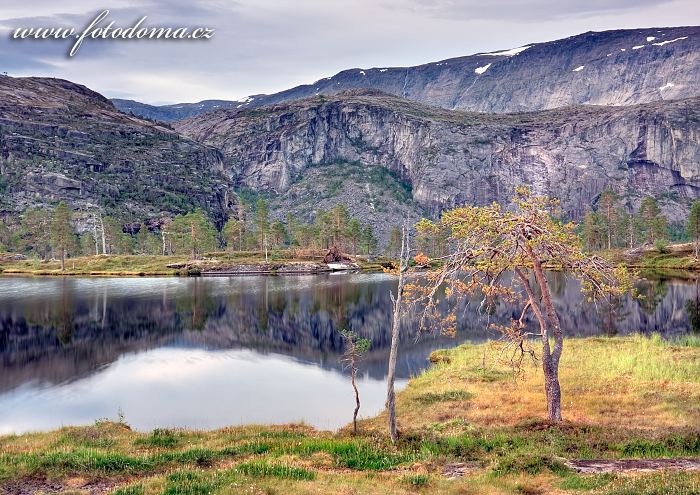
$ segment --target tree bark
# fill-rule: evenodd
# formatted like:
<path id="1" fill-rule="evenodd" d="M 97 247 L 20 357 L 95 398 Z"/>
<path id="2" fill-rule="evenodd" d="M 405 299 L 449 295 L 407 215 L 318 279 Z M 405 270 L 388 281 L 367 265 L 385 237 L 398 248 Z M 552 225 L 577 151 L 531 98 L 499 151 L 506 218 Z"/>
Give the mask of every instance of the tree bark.
<path id="1" fill-rule="evenodd" d="M 526 249 L 533 263 L 533 269 L 541 294 L 543 306 L 550 324 L 546 327 L 551 329 L 551 336 L 554 340 L 554 346 L 549 354 L 549 340 L 550 334 L 549 330 L 543 340 L 543 354 L 548 354 L 548 360 L 543 359 L 543 369 L 545 377 L 545 384 L 549 419 L 553 421 L 561 421 L 561 391 L 558 376 L 559 363 L 563 349 L 563 335 L 559 319 L 551 299 L 551 293 L 540 261 L 529 246 Z"/>
<path id="2" fill-rule="evenodd" d="M 408 267 L 409 247 L 408 230 L 405 222 L 402 229 L 402 241 L 401 254 L 399 266 L 399 279 L 396 299 L 392 294 L 393 306 L 393 310 L 391 342 L 387 380 L 387 401 L 386 405 L 388 412 L 388 424 L 390 436 L 392 443 L 396 443 L 398 436 L 396 417 L 395 392 L 394 387 L 398 348 L 400 320 L 404 286 L 404 272 Z"/>
<path id="3" fill-rule="evenodd" d="M 66 251 L 64 247 L 61 247 L 61 271 L 65 271 L 65 257 Z"/>

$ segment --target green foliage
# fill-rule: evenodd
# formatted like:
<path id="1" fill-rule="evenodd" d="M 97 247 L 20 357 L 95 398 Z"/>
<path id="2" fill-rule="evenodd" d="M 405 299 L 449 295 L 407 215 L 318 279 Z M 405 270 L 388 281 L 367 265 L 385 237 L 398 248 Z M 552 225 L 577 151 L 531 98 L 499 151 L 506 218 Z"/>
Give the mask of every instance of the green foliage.
<path id="1" fill-rule="evenodd" d="M 447 243 L 448 231 L 444 229 L 439 225 L 423 217 L 420 221 L 415 224 L 416 235 L 416 248 L 418 252 L 430 257 L 437 257 L 443 255 L 447 247 Z"/>
<path id="2" fill-rule="evenodd" d="M 390 232 L 389 242 L 387 248 L 387 256 L 394 258 L 398 258 L 400 255 L 402 235 L 401 228 L 394 225 Z"/>
<path id="3" fill-rule="evenodd" d="M 256 203 L 255 212 L 255 224 L 259 241 L 259 247 L 260 251 L 264 251 L 266 247 L 267 237 L 269 233 L 269 210 L 267 202 L 263 198 L 259 198 Z"/>
<path id="4" fill-rule="evenodd" d="M 378 243 L 371 225 L 368 224 L 363 227 L 361 237 L 361 243 L 367 255 L 371 255 L 374 250 L 376 250 Z"/>
<path id="5" fill-rule="evenodd" d="M 658 253 L 663 254 L 667 253 L 668 251 L 668 242 L 663 238 L 657 238 L 654 242 L 654 247 L 657 251 Z"/>
<path id="6" fill-rule="evenodd" d="M 64 263 L 66 255 L 75 254 L 78 250 L 77 238 L 72 225 L 72 213 L 66 203 L 62 202 L 55 209 L 51 218 L 51 243 L 55 252 L 56 252 L 61 260 L 62 270 L 64 269 Z"/>
<path id="7" fill-rule="evenodd" d="M 193 212 L 178 216 L 173 221 L 168 228 L 168 235 L 173 239 L 173 246 L 175 254 L 190 254 L 194 260 L 203 253 L 215 250 L 217 246 L 216 230 L 207 217 L 203 210 L 198 209 Z"/>
<path id="8" fill-rule="evenodd" d="M 652 196 L 647 196 L 641 202 L 638 215 L 636 221 L 641 238 L 647 243 L 653 245 L 657 239 L 666 239 L 668 235 L 667 230 L 667 219 L 663 216 L 656 200 Z"/>
<path id="9" fill-rule="evenodd" d="M 697 258 L 700 253 L 700 201 L 695 200 L 692 204 L 686 226 L 687 235 L 695 242 L 695 255 Z"/>
<path id="10" fill-rule="evenodd" d="M 225 223 L 222 233 L 227 248 L 232 251 L 243 251 L 245 246 L 245 241 L 246 229 L 245 222 L 242 220 L 231 218 Z"/>

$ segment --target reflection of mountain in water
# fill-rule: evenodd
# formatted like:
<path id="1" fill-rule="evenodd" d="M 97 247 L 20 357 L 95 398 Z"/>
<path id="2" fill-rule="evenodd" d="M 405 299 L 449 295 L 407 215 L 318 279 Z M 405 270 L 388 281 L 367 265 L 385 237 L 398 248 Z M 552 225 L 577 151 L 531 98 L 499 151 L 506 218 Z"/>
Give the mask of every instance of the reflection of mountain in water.
<path id="1" fill-rule="evenodd" d="M 215 278 L 210 279 L 0 279 L 0 350 L 1 360 L 0 390 L 8 390 L 32 380 L 54 383 L 72 380 L 94 372 L 125 354 L 167 345 L 192 346 L 215 349 L 248 348 L 263 352 L 281 353 L 328 368 L 340 368 L 338 357 L 343 348 L 338 329 L 349 328 L 372 341 L 372 348 L 362 367 L 374 378 L 384 378 L 390 334 L 390 291 L 396 283 L 386 275 L 317 276 Z M 555 273 L 552 278 L 556 302 L 564 328 L 571 335 L 622 334 L 636 331 L 674 333 L 688 331 L 688 301 L 700 301 L 696 286 L 690 283 L 661 281 L 639 284 L 642 300 L 626 298 L 612 309 L 604 305 L 597 308 L 581 300 L 577 283 Z M 398 373 L 403 379 L 422 370 L 430 349 L 452 345 L 456 341 L 445 337 L 415 339 L 416 326 L 409 317 L 404 319 L 402 331 L 402 350 Z M 482 340 L 488 336 L 486 317 L 479 313 L 477 303 L 461 308 L 459 339 Z M 491 313 L 490 322 L 504 322 L 514 316 L 514 309 L 500 302 Z"/>

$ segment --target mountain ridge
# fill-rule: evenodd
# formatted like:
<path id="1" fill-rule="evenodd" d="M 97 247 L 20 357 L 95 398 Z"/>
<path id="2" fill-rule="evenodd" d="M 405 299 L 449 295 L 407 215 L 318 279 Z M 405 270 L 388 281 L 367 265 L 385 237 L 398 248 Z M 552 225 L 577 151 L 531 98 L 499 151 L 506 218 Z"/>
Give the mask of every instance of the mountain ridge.
<path id="1" fill-rule="evenodd" d="M 451 109 L 504 113 L 548 109 L 577 104 L 627 105 L 666 99 L 677 99 L 700 95 L 700 26 L 683 26 L 679 27 L 628 29 L 585 33 L 558 40 L 530 44 L 514 49 L 485 52 L 407 67 L 351 68 L 309 84 L 302 85 L 269 95 L 253 95 L 235 102 L 207 100 L 198 103 L 154 106 L 126 100 L 113 100 L 121 110 L 152 118 L 169 121 L 187 118 L 215 109 L 214 105 L 231 109 L 262 106 L 320 94 L 331 95 L 351 89 L 372 88 L 419 102 Z"/>

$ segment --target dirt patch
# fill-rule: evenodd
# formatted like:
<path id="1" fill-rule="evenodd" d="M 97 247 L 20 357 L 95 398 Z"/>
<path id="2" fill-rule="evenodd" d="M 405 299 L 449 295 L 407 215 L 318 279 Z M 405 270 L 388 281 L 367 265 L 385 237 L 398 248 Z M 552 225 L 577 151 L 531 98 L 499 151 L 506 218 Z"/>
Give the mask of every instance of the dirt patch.
<path id="1" fill-rule="evenodd" d="M 700 458 L 679 458 L 677 459 L 642 459 L 620 460 L 574 460 L 566 462 L 567 466 L 576 471 L 582 473 L 611 473 L 635 471 L 640 472 L 650 472 L 663 470 L 686 471 L 693 471 L 700 470 Z"/>
<path id="2" fill-rule="evenodd" d="M 448 479 L 454 479 L 461 478 L 478 469 L 478 464 L 474 463 L 469 463 L 460 462 L 456 463 L 450 463 L 443 466 L 441 470 L 442 475 Z"/>
<path id="3" fill-rule="evenodd" d="M 11 481 L 0 484 L 0 495 L 34 495 L 38 493 L 47 494 L 57 494 L 65 492 L 66 490 L 75 491 L 85 495 L 103 495 L 108 493 L 120 484 L 125 480 L 105 479 L 101 479 L 81 480 L 73 479 L 66 482 L 57 481 L 39 477 L 29 477 Z"/>

